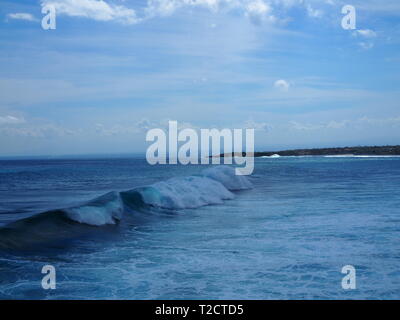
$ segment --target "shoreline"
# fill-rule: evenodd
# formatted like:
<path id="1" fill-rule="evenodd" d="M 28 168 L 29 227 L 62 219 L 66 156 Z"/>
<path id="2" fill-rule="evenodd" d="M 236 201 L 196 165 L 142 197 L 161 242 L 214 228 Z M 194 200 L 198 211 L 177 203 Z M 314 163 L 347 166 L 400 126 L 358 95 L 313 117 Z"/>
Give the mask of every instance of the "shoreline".
<path id="1" fill-rule="evenodd" d="M 287 150 L 277 151 L 271 151 L 257 152 L 246 154 L 245 152 L 239 153 L 221 154 L 220 157 L 244 156 L 257 158 L 262 157 L 294 156 L 328 156 L 332 157 L 339 156 L 347 156 L 351 157 L 356 156 L 400 156 L 400 144 L 395 146 L 366 146 L 348 147 L 326 148 L 300 149 Z"/>

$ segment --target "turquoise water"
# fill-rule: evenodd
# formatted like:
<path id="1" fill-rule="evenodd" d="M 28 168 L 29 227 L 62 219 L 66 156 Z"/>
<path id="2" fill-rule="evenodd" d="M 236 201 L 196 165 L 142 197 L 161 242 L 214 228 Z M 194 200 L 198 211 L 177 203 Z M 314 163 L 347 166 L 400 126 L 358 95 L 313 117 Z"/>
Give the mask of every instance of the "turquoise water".
<path id="1" fill-rule="evenodd" d="M 149 166 L 144 159 L 89 159 L 0 161 L 0 299 L 288 299 L 400 299 L 400 158 L 365 158 L 283 157 L 256 159 L 255 173 L 249 178 L 252 188 L 234 177 L 207 173 L 204 166 Z M 46 264 L 54 265 L 57 273 L 57 289 L 43 290 L 41 268 Z M 357 289 L 343 290 L 341 268 L 346 265 L 354 265 L 357 273 Z M 100 196 L 94 203 L 89 201 Z"/>

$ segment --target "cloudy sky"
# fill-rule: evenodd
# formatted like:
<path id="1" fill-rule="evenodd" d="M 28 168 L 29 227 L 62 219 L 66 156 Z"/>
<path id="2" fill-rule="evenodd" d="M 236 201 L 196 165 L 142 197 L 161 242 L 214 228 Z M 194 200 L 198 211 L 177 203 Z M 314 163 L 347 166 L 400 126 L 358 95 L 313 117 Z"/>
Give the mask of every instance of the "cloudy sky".
<path id="1" fill-rule="evenodd" d="M 398 0 L 157 0 L 2 0 L 0 6 L 0 155 L 25 155 L 119 153 L 141 152 L 146 150 L 145 134 L 147 129 L 165 126 L 168 120 L 177 120 L 182 127 L 209 128 L 256 128 L 256 150 L 272 150 L 297 147 L 400 144 L 400 4 Z M 356 30 L 344 30 L 341 25 L 342 7 L 347 4 L 354 5 L 357 11 Z M 42 6 L 54 4 L 57 14 L 56 30 L 42 30 Z"/>

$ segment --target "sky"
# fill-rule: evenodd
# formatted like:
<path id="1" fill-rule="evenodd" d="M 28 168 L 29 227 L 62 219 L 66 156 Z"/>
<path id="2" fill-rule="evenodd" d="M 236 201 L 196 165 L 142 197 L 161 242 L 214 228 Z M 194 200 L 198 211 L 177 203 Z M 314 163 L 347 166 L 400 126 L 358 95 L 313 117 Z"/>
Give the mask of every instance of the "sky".
<path id="1" fill-rule="evenodd" d="M 149 144 L 144 137 L 150 128 L 164 128 L 169 120 L 177 120 L 181 128 L 255 128 L 255 150 L 261 151 L 297 148 L 400 144 L 400 1 L 395 0 L 159 0 L 0 0 L 0 156 L 48 155 L 144 152 Z M 44 30 L 41 25 L 42 7 L 50 4 L 56 8 L 56 30 Z M 353 5 L 356 10 L 356 30 L 346 30 L 342 28 L 343 5 Z"/>

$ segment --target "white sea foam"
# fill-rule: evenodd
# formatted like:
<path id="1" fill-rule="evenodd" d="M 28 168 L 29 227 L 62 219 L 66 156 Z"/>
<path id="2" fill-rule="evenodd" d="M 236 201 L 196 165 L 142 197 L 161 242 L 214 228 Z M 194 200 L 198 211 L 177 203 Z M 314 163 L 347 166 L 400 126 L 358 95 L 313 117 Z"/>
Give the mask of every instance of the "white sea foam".
<path id="1" fill-rule="evenodd" d="M 251 189 L 252 185 L 248 178 L 244 176 L 235 175 L 235 170 L 233 167 L 225 166 L 216 166 L 211 168 L 203 170 L 202 174 L 206 177 L 210 178 L 217 181 L 221 183 L 229 190 L 240 190 Z"/>
<path id="2" fill-rule="evenodd" d="M 123 211 L 123 205 L 119 196 L 119 193 L 115 192 L 110 192 L 83 205 L 66 209 L 64 211 L 69 218 L 77 222 L 97 226 L 109 224 L 115 224 L 118 220 L 122 219 Z"/>
<path id="3" fill-rule="evenodd" d="M 251 182 L 244 176 L 236 176 L 234 167 L 222 166 L 216 166 L 211 168 L 204 170 L 200 176 L 193 176 L 179 177 L 156 183 L 146 187 L 139 188 L 124 192 L 122 198 L 118 192 L 111 192 L 82 205 L 62 210 L 67 216 L 67 217 L 77 222 L 95 226 L 113 224 L 122 219 L 124 208 L 124 203 L 129 206 L 133 204 L 139 206 L 144 204 L 162 208 L 175 210 L 176 209 L 195 208 L 208 205 L 217 204 L 222 204 L 224 200 L 234 199 L 234 194 L 229 190 L 241 190 L 253 188 Z"/>
<path id="4" fill-rule="evenodd" d="M 192 176 L 187 177 L 173 178 L 162 182 L 156 183 L 148 187 L 144 188 L 140 191 L 144 202 L 148 204 L 164 208 L 173 209 L 195 208 L 212 204 L 220 204 L 227 199 L 233 199 L 234 195 L 219 182 L 206 177 Z"/>
<path id="5" fill-rule="evenodd" d="M 274 154 L 270 156 L 263 156 L 260 158 L 278 158 L 282 157 L 278 154 Z"/>

